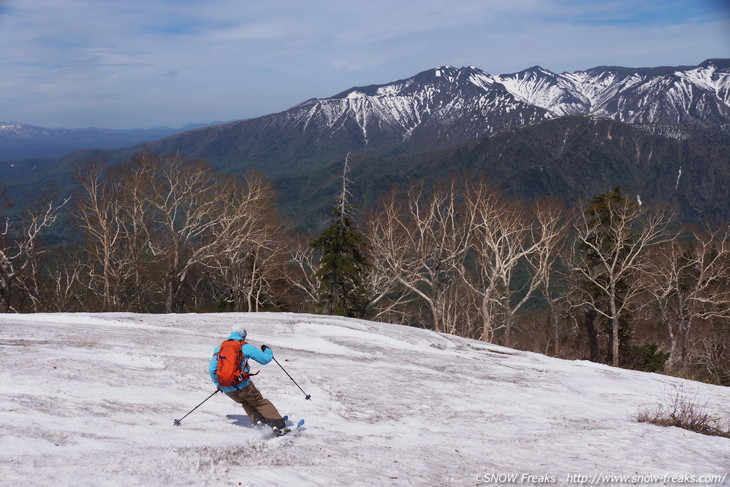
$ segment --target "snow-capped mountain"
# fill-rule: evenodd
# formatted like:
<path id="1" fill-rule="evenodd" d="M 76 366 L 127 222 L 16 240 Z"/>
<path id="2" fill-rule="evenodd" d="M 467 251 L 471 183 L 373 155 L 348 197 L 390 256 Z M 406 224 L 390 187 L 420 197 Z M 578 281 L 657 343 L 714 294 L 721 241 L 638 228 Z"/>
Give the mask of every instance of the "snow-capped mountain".
<path id="1" fill-rule="evenodd" d="M 508 126 L 523 125 L 546 119 L 550 114 L 543 108 L 517 98 L 491 76 L 476 67 L 456 68 L 447 66 L 425 71 L 411 78 L 379 86 L 358 87 L 350 89 L 331 98 L 310 100 L 295 107 L 289 111 L 295 123 L 305 131 L 313 124 L 330 135 L 347 128 L 348 122 L 353 128 L 361 130 L 364 143 L 369 143 L 369 134 L 390 131 L 397 132 L 405 141 L 419 132 L 433 133 L 442 137 L 476 137 Z"/>
<path id="2" fill-rule="evenodd" d="M 0 122 L 0 138 L 7 138 L 5 139 L 14 138 L 27 137 L 48 133 L 45 130 L 38 127 L 11 122 Z"/>
<path id="3" fill-rule="evenodd" d="M 551 118 L 549 111 L 518 99 L 490 76 L 475 67 L 461 68 L 443 67 L 422 72 L 410 78 L 387 84 L 352 88 L 329 98 L 308 100 L 283 112 L 176 135 L 150 144 L 160 153 L 180 152 L 192 157 L 202 157 L 217 165 L 238 171 L 250 167 L 264 168 L 268 175 L 274 177 L 295 173 L 303 173 L 339 159 L 349 151 L 385 154 L 408 153 L 440 148 L 468 141 L 504 128 L 527 125 Z"/>
<path id="4" fill-rule="evenodd" d="M 383 85 L 353 88 L 330 98 L 309 100 L 285 112 L 304 131 L 313 124 L 331 135 L 346 128 L 348 122 L 361 131 L 363 139 L 367 144 L 369 133 L 390 129 L 402 134 L 405 139 L 420 130 L 436 125 L 442 135 L 470 134 L 479 135 L 510 126 L 523 125 L 549 118 L 567 115 L 592 115 L 634 124 L 689 124 L 713 128 L 730 122 L 730 60 L 708 60 L 698 66 L 650 68 L 597 67 L 584 71 L 557 74 L 537 66 L 517 73 L 493 76 L 473 66 L 460 68 L 441 67 L 422 72 L 411 78 Z"/>
<path id="5" fill-rule="evenodd" d="M 506 128 L 523 126 L 566 115 L 588 115 L 650 127 L 654 133 L 680 135 L 693 128 L 726 128 L 730 126 L 730 60 L 708 60 L 697 66 L 646 68 L 602 67 L 571 73 L 556 73 L 537 67 L 511 74 L 493 75 L 475 67 L 437 67 L 396 82 L 352 88 L 328 98 L 310 99 L 283 112 L 173 136 L 153 144 L 162 152 L 181 151 L 195 157 L 204 157 L 219 165 L 282 167 L 287 172 L 308 170 L 317 162 L 339 158 L 348 151 L 364 150 L 388 154 L 414 152 L 451 146 Z"/>
<path id="6" fill-rule="evenodd" d="M 557 74 L 536 66 L 514 74 L 495 76 L 495 80 L 503 84 L 510 93 L 520 100 L 545 109 L 553 116 L 582 114 L 599 116 L 634 124 L 688 124 L 703 127 L 718 127 L 730 122 L 730 60 L 707 60 L 698 66 L 647 68 L 601 67 L 578 72 Z"/>

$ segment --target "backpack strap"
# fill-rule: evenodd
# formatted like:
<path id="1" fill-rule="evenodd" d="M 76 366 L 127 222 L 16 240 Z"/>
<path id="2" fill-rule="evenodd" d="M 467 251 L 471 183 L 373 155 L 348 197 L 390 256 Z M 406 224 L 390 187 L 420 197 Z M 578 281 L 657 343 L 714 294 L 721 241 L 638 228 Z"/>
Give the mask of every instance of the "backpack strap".
<path id="1" fill-rule="evenodd" d="M 242 376 L 244 382 L 251 377 L 256 375 L 260 373 L 260 370 L 254 373 L 247 372 L 250 370 L 246 356 L 241 350 L 242 355 L 242 359 L 244 366 L 242 370 Z M 248 343 L 245 341 L 239 341 L 241 348 Z"/>

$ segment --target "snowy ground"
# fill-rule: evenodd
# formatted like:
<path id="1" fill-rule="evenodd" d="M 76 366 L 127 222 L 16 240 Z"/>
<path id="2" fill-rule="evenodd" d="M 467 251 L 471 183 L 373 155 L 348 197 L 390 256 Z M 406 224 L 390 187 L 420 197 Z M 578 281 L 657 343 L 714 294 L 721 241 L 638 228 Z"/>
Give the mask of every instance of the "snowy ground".
<path id="1" fill-rule="evenodd" d="M 584 362 L 564 361 L 412 328 L 322 316 L 287 314 L 138 315 L 134 314 L 42 314 L 0 316 L 0 486 L 318 486 L 343 485 L 464 486 L 504 484 L 513 475 L 512 485 L 554 484 L 687 485 L 719 475 L 730 486 L 730 440 L 674 429 L 633 422 L 632 416 L 641 408 L 657 405 L 673 383 L 695 390 L 718 415 L 730 416 L 730 389 Z M 250 427 L 241 407 L 218 393 L 176 427 L 172 424 L 215 390 L 206 371 L 210 354 L 237 320 L 247 323 L 251 343 L 271 345 L 278 360 L 313 398 L 309 402 L 273 361 L 254 379 L 258 387 L 284 413 L 308 421 L 299 435 L 273 439 Z M 604 476 L 628 476 L 624 483 Z"/>

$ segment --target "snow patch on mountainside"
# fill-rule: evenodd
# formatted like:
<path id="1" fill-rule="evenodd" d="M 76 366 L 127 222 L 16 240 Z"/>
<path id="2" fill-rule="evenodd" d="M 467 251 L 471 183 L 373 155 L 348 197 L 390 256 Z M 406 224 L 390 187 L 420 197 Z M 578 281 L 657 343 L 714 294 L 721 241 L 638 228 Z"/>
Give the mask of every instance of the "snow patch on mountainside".
<path id="1" fill-rule="evenodd" d="M 590 101 L 579 93 L 568 79 L 562 78 L 541 68 L 537 67 L 526 71 L 509 75 L 503 75 L 496 77 L 497 81 L 503 84 L 509 92 L 527 103 L 538 106 L 547 110 L 554 116 L 585 114 L 590 106 Z"/>
<path id="2" fill-rule="evenodd" d="M 0 122 L 0 138 L 15 139 L 13 138 L 24 139 L 34 137 L 47 137 L 52 134 L 50 130 L 39 127 L 10 122 Z M 66 129 L 52 129 L 59 134 L 70 132 Z"/>
<path id="3" fill-rule="evenodd" d="M 652 73 L 645 69 L 615 68 L 596 68 L 586 71 L 556 74 L 537 66 L 518 73 L 494 77 L 519 99 L 547 110 L 555 116 L 582 114 L 606 117 L 624 122 L 637 124 L 658 123 L 689 123 L 707 126 L 716 126 L 730 119 L 730 72 L 711 64 L 678 70 L 670 73 Z"/>
<path id="4" fill-rule="evenodd" d="M 535 122 L 546 118 L 546 113 L 517 98 L 491 76 L 474 67 L 458 68 L 443 66 L 407 79 L 377 87 L 354 88 L 332 98 L 310 100 L 289 110 L 288 117 L 305 132 L 315 130 L 331 137 L 342 131 L 356 131 L 366 144 L 371 134 L 396 133 L 404 140 L 408 140 L 417 130 L 433 128 L 440 134 L 458 133 L 467 134 L 469 138 L 485 134 L 495 129 Z"/>

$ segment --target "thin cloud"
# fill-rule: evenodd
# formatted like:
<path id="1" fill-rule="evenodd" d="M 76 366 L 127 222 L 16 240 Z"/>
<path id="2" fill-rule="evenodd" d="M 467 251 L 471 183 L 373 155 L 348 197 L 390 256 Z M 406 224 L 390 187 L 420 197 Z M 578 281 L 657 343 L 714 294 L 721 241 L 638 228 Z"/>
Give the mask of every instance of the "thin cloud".
<path id="1" fill-rule="evenodd" d="M 72 96 L 75 98 L 86 99 L 90 99 L 105 100 L 122 96 L 122 93 L 118 92 L 113 93 L 80 93 Z"/>
<path id="2" fill-rule="evenodd" d="M 573 71 L 603 64 L 644 66 L 698 63 L 709 57 L 730 57 L 730 11 L 718 0 L 607 0 L 599 3 L 580 0 L 469 0 L 454 2 L 431 0 L 393 2 L 385 0 L 343 2 L 339 0 L 256 2 L 233 0 L 178 0 L 99 2 L 91 0 L 0 0 L 0 72 L 0 92 L 13 95 L 2 102 L 3 117 L 51 126 L 140 126 L 140 119 L 151 125 L 176 125 L 207 120 L 246 118 L 285 109 L 307 98 L 328 96 L 353 86 L 392 81 L 438 65 L 474 65 L 498 75 L 538 64 L 556 71 Z M 87 100 L 82 107 L 69 111 L 70 100 Z M 177 80 L 161 84 L 160 77 Z"/>

